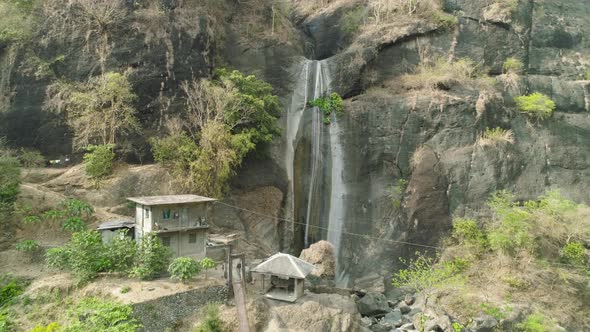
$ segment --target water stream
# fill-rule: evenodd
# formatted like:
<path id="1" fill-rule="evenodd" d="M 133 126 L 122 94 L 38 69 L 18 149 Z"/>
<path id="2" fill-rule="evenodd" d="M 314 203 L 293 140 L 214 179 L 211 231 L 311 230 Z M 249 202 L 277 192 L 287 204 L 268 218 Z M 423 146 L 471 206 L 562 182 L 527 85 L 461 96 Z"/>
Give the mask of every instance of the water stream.
<path id="1" fill-rule="evenodd" d="M 316 108 L 307 107 L 308 102 L 317 98 L 328 96 L 331 91 L 330 86 L 331 80 L 329 68 L 325 60 L 306 60 L 301 63 L 297 74 L 295 87 L 287 117 L 286 140 L 287 138 L 286 167 L 290 183 L 291 204 L 296 221 L 304 224 L 302 244 L 304 248 L 321 239 L 325 239 L 332 243 L 335 249 L 338 275 L 343 276 L 342 271 L 338 272 L 338 260 L 346 212 L 345 198 L 346 194 L 346 186 L 344 180 L 344 151 L 341 139 L 341 128 L 337 118 L 332 114 L 330 126 L 323 123 L 323 112 Z"/>

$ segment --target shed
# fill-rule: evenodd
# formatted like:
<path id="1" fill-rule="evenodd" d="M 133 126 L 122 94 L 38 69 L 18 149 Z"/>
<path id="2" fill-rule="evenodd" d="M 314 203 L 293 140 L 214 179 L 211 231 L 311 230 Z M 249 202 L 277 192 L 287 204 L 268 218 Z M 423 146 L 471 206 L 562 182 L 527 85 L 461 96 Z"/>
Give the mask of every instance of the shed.
<path id="1" fill-rule="evenodd" d="M 291 255 L 279 252 L 253 268 L 250 272 L 261 275 L 258 279 L 259 285 L 267 298 L 290 302 L 294 302 L 304 294 L 304 285 L 305 279 L 314 269 L 313 265 Z"/>
<path id="2" fill-rule="evenodd" d="M 98 226 L 97 230 L 101 233 L 102 240 L 105 244 L 109 242 L 119 234 L 119 231 L 124 230 L 126 231 L 126 235 L 134 239 L 134 229 L 135 225 L 134 221 L 130 220 L 112 220 L 103 223 Z"/>

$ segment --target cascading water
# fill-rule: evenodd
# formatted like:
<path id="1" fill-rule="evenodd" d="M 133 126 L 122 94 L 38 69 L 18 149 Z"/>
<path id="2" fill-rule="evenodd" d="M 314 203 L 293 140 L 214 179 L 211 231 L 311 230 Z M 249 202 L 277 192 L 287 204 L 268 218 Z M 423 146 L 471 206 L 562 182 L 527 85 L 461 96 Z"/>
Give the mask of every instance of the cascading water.
<path id="1" fill-rule="evenodd" d="M 312 243 L 322 238 L 327 240 L 334 245 L 338 271 L 338 260 L 346 212 L 345 208 L 346 186 L 344 180 L 344 153 L 340 137 L 341 131 L 338 120 L 333 116 L 330 126 L 323 125 L 323 114 L 320 109 L 307 107 L 309 101 L 322 97 L 327 97 L 330 92 L 330 72 L 326 61 L 304 60 L 301 64 L 287 117 L 287 134 L 286 167 L 291 186 L 290 190 L 292 207 L 296 221 L 304 224 L 303 235 L 303 247 L 307 247 Z M 326 130 L 330 131 L 328 136 L 324 135 Z M 344 274 L 339 272 L 340 280 Z M 303 156 L 299 151 L 306 151 Z M 308 187 L 303 188 L 304 181 Z M 306 148 L 300 147 L 302 143 Z M 330 141 L 325 142 L 325 138 Z"/>

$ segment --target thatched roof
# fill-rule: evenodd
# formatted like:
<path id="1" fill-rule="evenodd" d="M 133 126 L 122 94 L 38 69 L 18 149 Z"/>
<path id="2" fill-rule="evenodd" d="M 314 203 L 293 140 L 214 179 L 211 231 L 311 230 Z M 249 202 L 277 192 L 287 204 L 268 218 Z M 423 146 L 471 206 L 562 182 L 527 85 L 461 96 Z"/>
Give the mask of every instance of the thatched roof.
<path id="1" fill-rule="evenodd" d="M 252 272 L 269 274 L 293 278 L 304 279 L 314 268 L 315 266 L 291 255 L 282 253 L 277 253 L 266 260 L 250 271 Z"/>
<path id="2" fill-rule="evenodd" d="M 132 197 L 126 198 L 131 201 L 139 204 L 148 206 L 161 205 L 165 205 L 184 204 L 206 202 L 216 201 L 216 199 L 202 196 L 194 195 L 165 195 L 161 196 L 152 196 L 136 197 Z"/>

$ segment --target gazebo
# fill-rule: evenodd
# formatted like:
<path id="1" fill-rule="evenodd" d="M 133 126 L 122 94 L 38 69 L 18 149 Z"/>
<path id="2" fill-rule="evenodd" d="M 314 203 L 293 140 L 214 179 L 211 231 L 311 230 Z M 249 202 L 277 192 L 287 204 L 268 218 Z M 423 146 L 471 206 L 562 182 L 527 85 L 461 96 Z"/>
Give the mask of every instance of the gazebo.
<path id="1" fill-rule="evenodd" d="M 290 302 L 294 302 L 304 294 L 304 281 L 308 274 L 312 272 L 314 266 L 298 258 L 288 254 L 278 253 L 265 260 L 250 271 L 260 276 L 257 280 L 266 297 L 272 299 Z"/>

